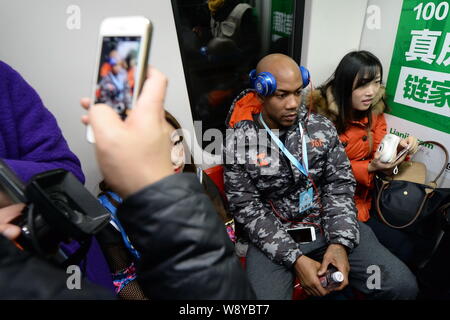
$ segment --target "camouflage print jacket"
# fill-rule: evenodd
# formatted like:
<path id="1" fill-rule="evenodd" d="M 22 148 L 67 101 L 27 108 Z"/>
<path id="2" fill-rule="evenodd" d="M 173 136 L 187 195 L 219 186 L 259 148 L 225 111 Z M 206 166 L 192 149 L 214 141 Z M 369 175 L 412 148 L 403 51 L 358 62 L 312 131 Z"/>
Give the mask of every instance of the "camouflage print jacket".
<path id="1" fill-rule="evenodd" d="M 312 113 L 309 116 L 305 106 L 300 106 L 297 117 L 307 132 L 306 137 L 310 176 L 316 188 L 313 205 L 310 209 L 299 213 L 299 199 L 301 192 L 306 191 L 308 180 L 283 154 L 272 140 L 258 120 L 262 105 L 256 94 L 251 90 L 246 90 L 239 95 L 233 103 L 227 119 L 227 137 L 224 152 L 224 169 L 225 189 L 236 223 L 242 226 L 246 237 L 276 263 L 291 267 L 302 253 L 299 246 L 286 231 L 287 228 L 302 226 L 315 226 L 317 232 L 323 232 L 328 243 L 342 244 L 351 251 L 359 242 L 359 233 L 353 197 L 356 183 L 352 173 L 350 163 L 332 122 L 320 115 Z M 301 162 L 302 144 L 298 122 L 287 129 L 284 143 L 287 149 Z M 278 130 L 272 130 L 276 135 Z"/>

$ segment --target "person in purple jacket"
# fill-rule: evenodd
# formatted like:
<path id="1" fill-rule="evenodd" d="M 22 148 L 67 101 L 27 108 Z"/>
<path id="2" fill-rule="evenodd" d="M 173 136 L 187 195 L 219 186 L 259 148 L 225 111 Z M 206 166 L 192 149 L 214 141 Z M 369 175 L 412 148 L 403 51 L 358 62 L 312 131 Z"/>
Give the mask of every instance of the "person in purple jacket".
<path id="1" fill-rule="evenodd" d="M 4 62 L 0 61 L 0 156 L 25 184 L 36 174 L 58 168 L 72 172 L 83 184 L 85 179 L 81 169 L 80 161 L 70 149 L 59 127 L 55 118 L 45 106 L 36 91 L 23 79 L 21 75 Z M 106 261 L 97 242 L 94 239 L 87 255 L 86 273 L 89 280 L 96 283 L 113 289 L 112 281 Z M 72 254 L 78 246 L 77 242 L 73 242 L 62 247 L 67 254 Z"/>
<path id="2" fill-rule="evenodd" d="M 79 160 L 70 150 L 53 115 L 46 109 L 37 93 L 18 73 L 5 63 L 0 61 L 0 156 L 17 174 L 24 182 L 28 182 L 33 175 L 52 169 L 61 168 L 71 172 L 84 184 L 84 178 Z"/>

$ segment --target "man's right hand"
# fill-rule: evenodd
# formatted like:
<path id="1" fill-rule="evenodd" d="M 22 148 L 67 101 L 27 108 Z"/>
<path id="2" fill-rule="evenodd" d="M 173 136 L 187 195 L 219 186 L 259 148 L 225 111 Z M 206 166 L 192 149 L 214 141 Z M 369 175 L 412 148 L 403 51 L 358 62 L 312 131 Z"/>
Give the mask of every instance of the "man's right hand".
<path id="1" fill-rule="evenodd" d="M 322 264 L 304 255 L 301 255 L 296 261 L 294 265 L 296 275 L 299 280 L 302 287 L 306 292 L 308 294 L 314 296 L 323 296 L 327 295 L 330 291 L 322 287 L 318 276 L 318 272 Z"/>
<path id="2" fill-rule="evenodd" d="M 91 107 L 89 99 L 82 99 L 81 104 L 85 109 L 89 108 L 89 115 L 82 118 L 83 123 L 92 125 L 96 141 L 95 148 L 98 162 L 106 182 L 124 198 L 135 192 L 172 174 L 173 170 L 170 158 L 171 144 L 169 134 L 170 128 L 165 119 L 163 105 L 166 92 L 167 82 L 166 76 L 154 68 L 150 68 L 149 77 L 145 82 L 140 97 L 126 119 L 122 121 L 117 113 L 110 107 L 104 104 L 98 104 Z"/>

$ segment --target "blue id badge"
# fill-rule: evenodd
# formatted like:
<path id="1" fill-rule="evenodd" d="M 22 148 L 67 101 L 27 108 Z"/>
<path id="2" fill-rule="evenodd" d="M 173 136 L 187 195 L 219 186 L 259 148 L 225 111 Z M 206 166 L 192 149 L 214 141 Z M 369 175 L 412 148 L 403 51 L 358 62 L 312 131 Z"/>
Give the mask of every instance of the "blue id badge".
<path id="1" fill-rule="evenodd" d="M 301 192 L 299 199 L 299 213 L 303 213 L 302 212 L 311 208 L 313 204 L 313 189 L 314 188 L 310 187 L 305 191 Z"/>

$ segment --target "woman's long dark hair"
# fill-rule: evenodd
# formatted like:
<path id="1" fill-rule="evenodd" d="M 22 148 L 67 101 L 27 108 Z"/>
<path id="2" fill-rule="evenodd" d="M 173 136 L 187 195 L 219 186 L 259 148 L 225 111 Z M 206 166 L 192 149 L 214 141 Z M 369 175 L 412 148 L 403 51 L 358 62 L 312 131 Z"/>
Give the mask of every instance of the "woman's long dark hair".
<path id="1" fill-rule="evenodd" d="M 380 60 L 374 55 L 367 51 L 353 51 L 344 56 L 338 65 L 333 75 L 325 84 L 321 89 L 324 96 L 328 88 L 331 88 L 339 113 L 335 125 L 339 134 L 345 132 L 350 122 L 367 116 L 369 120 L 369 128 L 372 122 L 371 112 L 372 108 L 362 112 L 355 111 L 352 106 L 352 91 L 374 80 L 379 72 L 382 80 L 383 74 L 383 69 Z M 357 81 L 354 86 L 355 77 Z"/>

